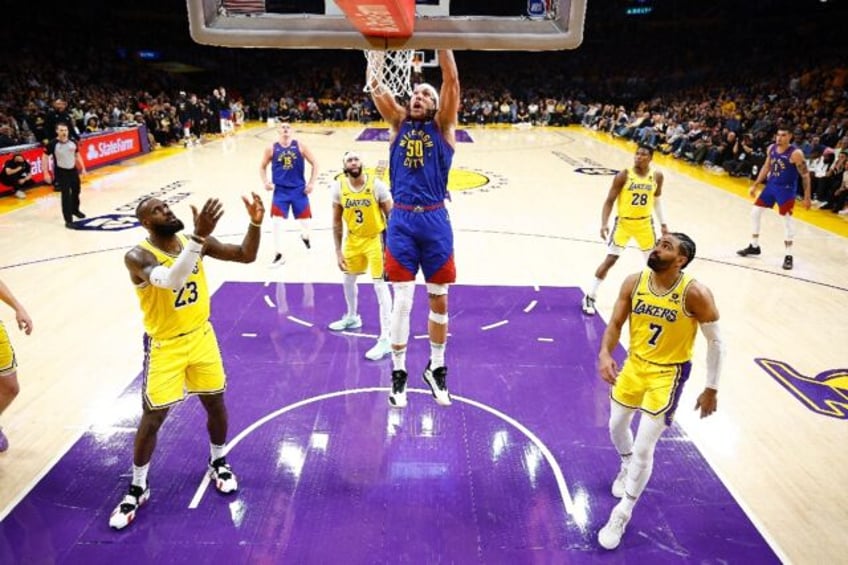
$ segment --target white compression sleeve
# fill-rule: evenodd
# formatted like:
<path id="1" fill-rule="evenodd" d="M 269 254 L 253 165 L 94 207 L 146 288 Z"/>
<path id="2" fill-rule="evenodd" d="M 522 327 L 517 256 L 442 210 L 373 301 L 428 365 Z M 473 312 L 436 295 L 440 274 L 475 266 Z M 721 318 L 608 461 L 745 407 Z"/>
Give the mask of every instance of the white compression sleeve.
<path id="1" fill-rule="evenodd" d="M 725 355 L 725 348 L 721 336 L 718 321 L 699 324 L 701 329 L 708 342 L 707 355 L 707 364 L 706 387 L 717 390 Z"/>
<path id="2" fill-rule="evenodd" d="M 406 345 L 410 334 L 410 316 L 414 298 L 415 286 L 414 281 L 407 282 L 393 283 L 394 295 L 393 307 L 391 315 L 392 321 L 390 330 L 391 334 L 391 340 L 393 345 Z"/>
<path id="3" fill-rule="evenodd" d="M 355 316 L 358 312 L 358 287 L 356 283 L 357 275 L 355 274 L 344 273 L 343 278 L 343 289 L 347 307 L 347 316 Z"/>
<path id="4" fill-rule="evenodd" d="M 193 240 L 189 240 L 171 267 L 167 267 L 160 265 L 155 267 L 151 270 L 149 279 L 151 284 L 158 287 L 176 290 L 181 288 L 192 271 L 200 255 L 202 248 L 202 244 Z"/>
<path id="5" fill-rule="evenodd" d="M 661 225 L 666 225 L 666 222 L 662 205 L 662 200 L 659 196 L 654 199 L 654 208 L 655 214 L 658 220 Z"/>

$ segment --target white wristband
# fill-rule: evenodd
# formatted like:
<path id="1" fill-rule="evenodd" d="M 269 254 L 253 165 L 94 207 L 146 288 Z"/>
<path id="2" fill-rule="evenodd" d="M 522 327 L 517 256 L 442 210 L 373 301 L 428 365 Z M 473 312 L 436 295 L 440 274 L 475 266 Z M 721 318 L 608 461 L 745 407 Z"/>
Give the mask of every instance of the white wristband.
<path id="1" fill-rule="evenodd" d="M 706 387 L 717 390 L 725 355 L 725 348 L 721 336 L 718 321 L 699 324 L 702 332 L 707 340 L 707 364 Z"/>

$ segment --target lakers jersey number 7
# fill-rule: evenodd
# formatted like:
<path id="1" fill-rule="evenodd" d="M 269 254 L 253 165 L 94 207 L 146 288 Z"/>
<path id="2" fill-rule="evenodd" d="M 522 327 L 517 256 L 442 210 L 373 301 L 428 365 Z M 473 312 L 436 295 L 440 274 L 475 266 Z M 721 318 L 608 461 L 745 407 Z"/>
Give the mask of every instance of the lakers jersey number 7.
<path id="1" fill-rule="evenodd" d="M 685 363 L 691 359 L 697 330 L 697 321 L 686 312 L 685 307 L 686 292 L 694 280 L 690 275 L 682 274 L 672 288 L 665 292 L 657 293 L 651 286 L 651 269 L 646 269 L 641 275 L 631 298 L 630 327 L 630 354 L 652 363 L 663 365 Z"/>

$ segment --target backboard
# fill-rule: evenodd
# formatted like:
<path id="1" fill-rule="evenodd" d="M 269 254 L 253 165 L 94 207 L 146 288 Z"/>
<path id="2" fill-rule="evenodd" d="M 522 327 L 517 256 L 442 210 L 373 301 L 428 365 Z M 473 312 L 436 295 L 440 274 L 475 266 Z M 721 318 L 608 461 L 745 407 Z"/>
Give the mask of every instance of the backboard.
<path id="1" fill-rule="evenodd" d="M 586 0 L 416 0 L 414 32 L 410 37 L 367 37 L 358 31 L 343 13 L 333 6 L 333 0 L 319 1 L 243 0 L 187 0 L 191 36 L 197 43 L 215 46 L 298 49 L 424 49 L 538 51 L 576 49 L 582 42 Z M 543 6 L 543 14 L 538 12 L 539 5 Z"/>

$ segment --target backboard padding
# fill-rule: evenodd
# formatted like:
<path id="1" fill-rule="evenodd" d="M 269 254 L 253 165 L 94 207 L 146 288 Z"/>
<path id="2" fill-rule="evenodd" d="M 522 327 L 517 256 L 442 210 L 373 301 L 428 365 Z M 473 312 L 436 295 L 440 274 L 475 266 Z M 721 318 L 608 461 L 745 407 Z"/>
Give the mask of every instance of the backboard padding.
<path id="1" fill-rule="evenodd" d="M 416 49 L 495 50 L 536 51 L 575 49 L 582 43 L 586 0 L 554 0 L 556 17 L 540 20 L 531 20 L 525 17 L 463 16 L 416 17 L 415 31 L 412 37 L 405 39 L 368 38 L 359 33 L 345 17 L 321 14 L 272 14 L 266 13 L 232 14 L 221 8 L 220 0 L 187 0 L 191 36 L 197 43 L 227 47 L 282 48 L 297 49 Z"/>

